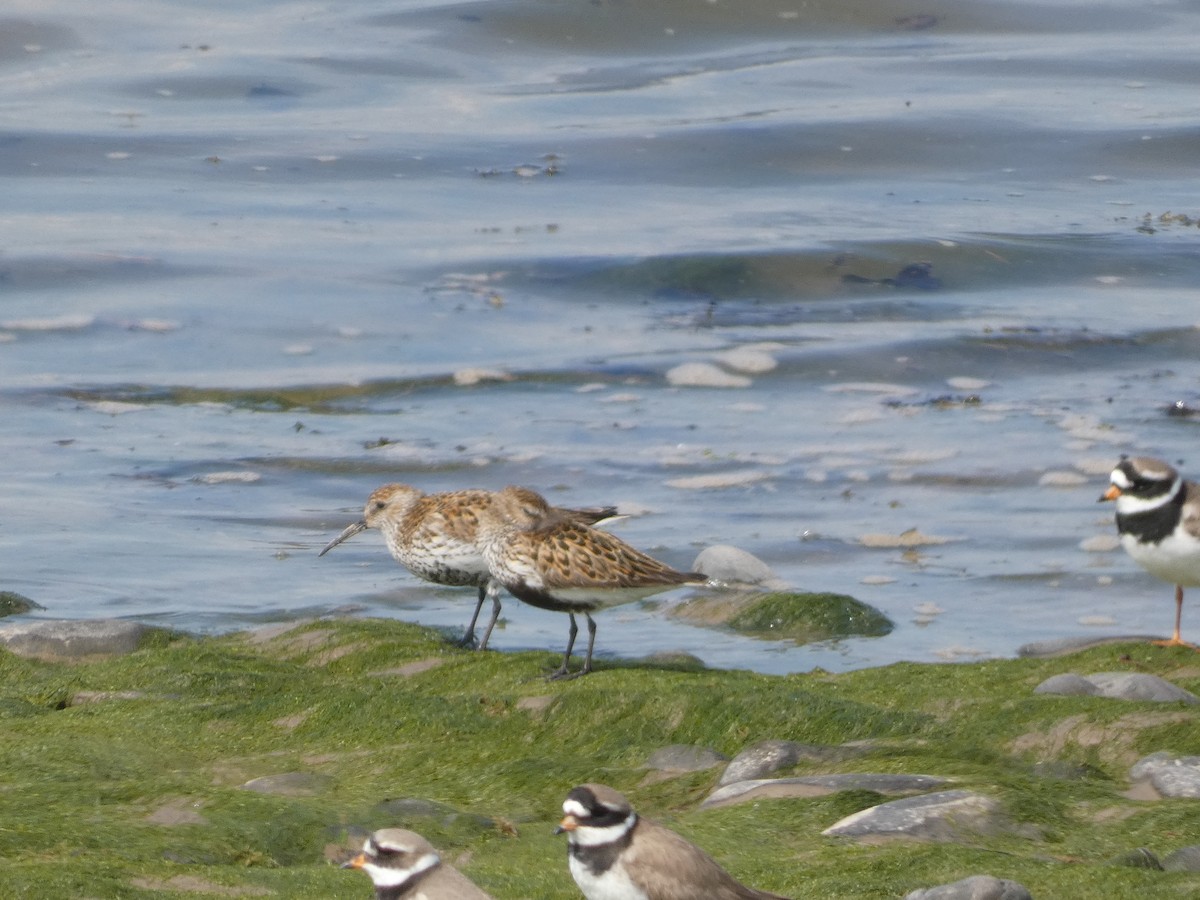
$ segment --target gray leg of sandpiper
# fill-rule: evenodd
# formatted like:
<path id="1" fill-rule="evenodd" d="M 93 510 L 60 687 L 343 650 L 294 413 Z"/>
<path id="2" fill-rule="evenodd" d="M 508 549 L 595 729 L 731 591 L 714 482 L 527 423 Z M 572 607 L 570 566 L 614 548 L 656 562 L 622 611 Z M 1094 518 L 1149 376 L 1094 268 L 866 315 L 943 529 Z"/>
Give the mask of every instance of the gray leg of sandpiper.
<path id="1" fill-rule="evenodd" d="M 464 647 L 471 647 L 475 642 L 475 629 L 487 592 L 487 584 L 479 586 L 477 603 L 472 616 L 465 632 L 459 643 Z"/>
<path id="2" fill-rule="evenodd" d="M 589 635 L 588 646 L 585 661 L 579 675 L 586 675 L 592 671 L 591 666 L 596 630 L 596 625 L 590 614 L 585 613 L 587 621 Z"/>
<path id="3" fill-rule="evenodd" d="M 559 669 L 549 675 L 549 680 L 558 680 L 570 677 L 568 667 L 571 654 L 578 631 L 576 619 L 572 613 L 568 613 L 570 622 L 569 631 L 569 639 L 562 663 Z"/>
<path id="4" fill-rule="evenodd" d="M 493 607 L 491 617 L 486 627 L 478 649 L 482 651 L 487 649 L 490 636 L 497 621 L 502 607 L 500 599 L 500 584 L 490 578 L 486 584 L 486 593 L 491 596 Z M 483 593 L 485 588 L 481 588 L 481 604 Z M 477 606 L 477 616 L 479 610 Z"/>

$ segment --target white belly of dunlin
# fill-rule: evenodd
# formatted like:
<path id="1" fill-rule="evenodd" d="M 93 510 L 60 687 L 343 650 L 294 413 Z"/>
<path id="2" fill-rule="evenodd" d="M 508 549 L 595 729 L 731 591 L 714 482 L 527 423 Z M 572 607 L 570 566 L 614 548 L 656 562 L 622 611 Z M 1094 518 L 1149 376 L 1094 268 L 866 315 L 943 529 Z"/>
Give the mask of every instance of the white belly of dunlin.
<path id="1" fill-rule="evenodd" d="M 424 549 L 407 548 L 393 553 L 394 557 L 412 572 L 425 579 L 444 584 L 475 584 L 487 576 L 487 566 L 480 555 L 470 550 L 460 551 L 452 548 L 440 553 L 431 553 Z"/>
<path id="2" fill-rule="evenodd" d="M 1131 535 L 1121 535 L 1122 545 L 1132 558 L 1153 575 L 1172 584 L 1187 586 L 1200 586 L 1200 541 L 1174 533 L 1157 544 L 1141 544 Z"/>

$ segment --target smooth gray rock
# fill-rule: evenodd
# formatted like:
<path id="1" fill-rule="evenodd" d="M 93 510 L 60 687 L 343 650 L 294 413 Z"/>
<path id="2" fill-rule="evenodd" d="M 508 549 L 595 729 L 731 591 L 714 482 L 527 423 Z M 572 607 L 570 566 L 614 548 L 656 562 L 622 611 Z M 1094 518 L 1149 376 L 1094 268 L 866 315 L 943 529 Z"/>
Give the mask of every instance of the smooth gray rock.
<path id="1" fill-rule="evenodd" d="M 323 774 L 300 772 L 289 772 L 273 775 L 268 775 L 253 779 L 243 784 L 243 789 L 259 793 L 286 796 L 311 796 L 321 792 L 332 784 L 332 778 Z"/>
<path id="2" fill-rule="evenodd" d="M 804 797 L 821 796 L 845 790 L 865 790 L 887 795 L 923 792 L 945 786 L 949 779 L 925 775 L 849 773 L 843 774 L 804 776 L 778 779 L 752 779 L 718 787 L 701 804 L 701 808 L 736 804 L 762 798 Z"/>
<path id="3" fill-rule="evenodd" d="M 710 578 L 728 585 L 750 585 L 762 587 L 771 590 L 783 590 L 788 588 L 787 584 L 766 564 L 750 553 L 730 545 L 714 545 L 704 549 L 696 558 L 691 567 L 692 571 L 703 573 Z"/>
<path id="4" fill-rule="evenodd" d="M 1099 688 L 1101 696 L 1119 699 L 1164 702 L 1183 702 L 1189 704 L 1199 704 L 1200 700 L 1197 696 L 1157 676 L 1141 673 L 1098 673 L 1085 677 Z"/>
<path id="5" fill-rule="evenodd" d="M 1131 766 L 1128 774 L 1131 781 L 1138 781 L 1149 780 L 1157 770 L 1171 764 L 1180 757 L 1167 751 L 1159 751 L 1141 758 Z"/>
<path id="6" fill-rule="evenodd" d="M 1200 756 L 1189 756 L 1179 757 L 1163 751 L 1142 758 L 1132 766 L 1129 773 L 1130 780 L 1135 782 L 1148 781 L 1163 798 L 1200 798 Z"/>
<path id="7" fill-rule="evenodd" d="M 1178 849 L 1167 856 L 1162 861 L 1162 868 L 1167 871 L 1187 871 L 1196 872 L 1200 871 L 1200 845 L 1193 845 Z"/>
<path id="8" fill-rule="evenodd" d="M 1034 689 L 1034 693 L 1075 696 L 1092 695 L 1115 699 L 1162 702 L 1200 703 L 1200 699 L 1193 694 L 1159 677 L 1141 673 L 1118 672 L 1114 673 L 1099 673 L 1083 676 L 1071 672 L 1054 676 L 1044 681 Z"/>
<path id="9" fill-rule="evenodd" d="M 1136 848 L 1136 849 L 1122 853 L 1107 861 L 1108 865 L 1147 869 L 1160 871 L 1164 868 L 1154 853 L 1145 848 Z"/>
<path id="10" fill-rule="evenodd" d="M 69 661 L 95 656 L 123 655 L 137 650 L 146 635 L 158 629 L 136 622 L 111 619 L 89 620 L 37 620 L 0 625 L 0 644 L 19 656 L 55 661 Z"/>
<path id="11" fill-rule="evenodd" d="M 780 740 L 766 740 L 745 749 L 736 755 L 726 768 L 719 782 L 721 786 L 739 782 L 764 778 L 778 771 L 795 765 L 802 760 L 825 761 L 839 758 L 844 755 L 838 748 Z"/>
<path id="12" fill-rule="evenodd" d="M 1032 900 L 1032 896 L 1025 887 L 1016 882 L 987 875 L 976 875 L 951 883 L 931 888 L 915 890 L 906 895 L 905 900 Z"/>
<path id="13" fill-rule="evenodd" d="M 1050 694 L 1070 696 L 1081 696 L 1096 695 L 1100 693 L 1100 689 L 1092 682 L 1085 677 L 1072 673 L 1064 673 L 1050 677 L 1034 688 L 1034 694 Z"/>
<path id="14" fill-rule="evenodd" d="M 701 771 L 713 768 L 728 760 L 729 758 L 709 748 L 695 745 L 669 745 L 652 753 L 646 764 L 648 768 L 665 771 L 675 771 L 682 772 Z"/>
<path id="15" fill-rule="evenodd" d="M 953 790 L 892 801 L 860 811 L 844 818 L 821 833 L 826 836 L 859 838 L 902 837 L 936 841 L 954 841 L 966 834 L 990 834 L 1009 829 L 999 803 L 993 798 L 963 790 Z"/>
<path id="16" fill-rule="evenodd" d="M 1144 643 L 1162 639 L 1163 635 L 1127 635 L 1121 636 L 1065 638 L 1034 642 L 1023 645 L 1017 651 L 1018 656 L 1024 658 L 1053 658 L 1067 655 L 1100 646 L 1118 643 Z"/>

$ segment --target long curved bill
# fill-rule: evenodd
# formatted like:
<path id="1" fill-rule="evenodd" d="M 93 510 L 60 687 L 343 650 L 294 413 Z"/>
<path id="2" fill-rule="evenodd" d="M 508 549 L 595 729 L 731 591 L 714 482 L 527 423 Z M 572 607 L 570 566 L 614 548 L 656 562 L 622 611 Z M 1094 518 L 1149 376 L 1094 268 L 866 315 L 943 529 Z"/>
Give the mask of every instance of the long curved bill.
<path id="1" fill-rule="evenodd" d="M 319 552 L 318 557 L 322 556 L 337 545 L 364 530 L 368 527 L 365 520 L 361 520 L 350 525 L 346 528 L 335 538 Z"/>

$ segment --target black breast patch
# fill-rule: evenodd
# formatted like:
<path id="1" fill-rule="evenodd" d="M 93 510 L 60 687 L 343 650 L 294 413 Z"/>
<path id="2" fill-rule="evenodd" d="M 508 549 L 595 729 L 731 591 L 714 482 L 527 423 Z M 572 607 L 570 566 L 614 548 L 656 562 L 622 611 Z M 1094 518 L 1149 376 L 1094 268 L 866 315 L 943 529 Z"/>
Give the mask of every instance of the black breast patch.
<path id="1" fill-rule="evenodd" d="M 1181 511 L 1186 491 L 1181 488 L 1167 502 L 1156 508 L 1131 515 L 1116 515 L 1117 530 L 1122 534 L 1130 534 L 1145 543 L 1157 544 L 1169 536 L 1180 522 Z"/>
<path id="2" fill-rule="evenodd" d="M 601 876 L 608 871 L 616 864 L 618 856 L 629 846 L 638 823 L 619 838 L 609 843 L 595 846 L 583 846 L 573 843 L 569 845 L 569 851 L 572 856 L 586 867 L 591 874 L 596 877 Z"/>

